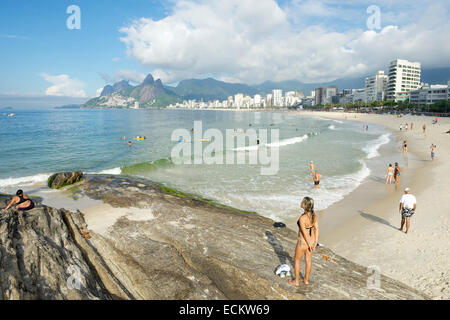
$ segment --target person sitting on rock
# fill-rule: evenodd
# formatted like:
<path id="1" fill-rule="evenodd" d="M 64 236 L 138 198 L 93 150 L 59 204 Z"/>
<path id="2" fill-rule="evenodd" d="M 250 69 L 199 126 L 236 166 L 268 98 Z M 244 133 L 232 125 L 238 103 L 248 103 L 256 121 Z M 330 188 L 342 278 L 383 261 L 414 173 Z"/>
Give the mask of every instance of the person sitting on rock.
<path id="1" fill-rule="evenodd" d="M 35 205 L 33 201 L 25 194 L 24 194 L 22 190 L 19 190 L 16 192 L 16 196 L 14 196 L 8 205 L 4 210 L 4 211 L 8 210 L 11 206 L 16 205 L 18 209 L 18 210 L 25 211 L 33 209 Z"/>

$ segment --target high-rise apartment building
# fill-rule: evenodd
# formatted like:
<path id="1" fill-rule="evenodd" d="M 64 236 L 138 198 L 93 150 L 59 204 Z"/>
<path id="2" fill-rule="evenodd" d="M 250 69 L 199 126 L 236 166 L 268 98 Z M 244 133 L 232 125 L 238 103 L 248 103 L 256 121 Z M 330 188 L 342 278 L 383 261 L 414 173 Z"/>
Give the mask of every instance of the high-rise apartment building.
<path id="1" fill-rule="evenodd" d="M 388 83 L 388 76 L 384 74 L 384 71 L 379 71 L 373 76 L 365 78 L 365 84 L 366 102 L 371 102 L 376 100 L 381 101 L 385 100 L 387 91 Z"/>
<path id="2" fill-rule="evenodd" d="M 283 99 L 282 90 L 274 90 L 272 91 L 273 95 L 273 106 L 283 106 Z"/>
<path id="3" fill-rule="evenodd" d="M 411 62 L 407 60 L 397 59 L 392 61 L 391 62 L 389 68 L 389 77 L 388 84 L 387 95 L 386 99 L 396 101 L 404 101 L 409 99 L 409 91 L 416 90 L 420 87 L 421 66 L 420 62 Z"/>
<path id="4" fill-rule="evenodd" d="M 234 103 L 235 107 L 239 108 L 243 106 L 244 99 L 244 95 L 241 93 L 234 95 Z"/>

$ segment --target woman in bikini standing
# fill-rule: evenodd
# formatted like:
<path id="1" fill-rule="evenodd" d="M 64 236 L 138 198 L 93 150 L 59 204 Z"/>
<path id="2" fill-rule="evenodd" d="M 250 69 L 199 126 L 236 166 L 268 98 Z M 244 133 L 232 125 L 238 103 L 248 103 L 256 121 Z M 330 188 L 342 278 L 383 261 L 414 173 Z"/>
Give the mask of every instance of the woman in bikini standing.
<path id="1" fill-rule="evenodd" d="M 301 203 L 301 207 L 304 211 L 297 222 L 299 227 L 298 240 L 295 251 L 294 262 L 294 274 L 295 278 L 293 280 L 289 280 L 289 284 L 296 286 L 299 286 L 300 269 L 300 263 L 304 255 L 305 257 L 305 275 L 302 280 L 304 284 L 309 284 L 309 277 L 312 267 L 312 255 L 315 250 L 318 243 L 319 231 L 318 218 L 314 212 L 314 202 L 312 198 L 308 197 L 304 197 Z"/>
<path id="2" fill-rule="evenodd" d="M 392 164 L 389 164 L 389 167 L 387 168 L 386 177 L 386 184 L 391 184 L 392 182 L 392 178 L 394 174 L 394 167 L 393 169 Z"/>
<path id="3" fill-rule="evenodd" d="M 407 153 L 408 149 L 407 148 L 407 143 L 406 139 L 403 143 L 402 147 L 403 153 Z"/>
<path id="4" fill-rule="evenodd" d="M 395 184 L 398 185 L 399 183 L 399 177 L 401 173 L 401 170 L 397 162 L 395 162 L 394 169 L 394 176 Z"/>

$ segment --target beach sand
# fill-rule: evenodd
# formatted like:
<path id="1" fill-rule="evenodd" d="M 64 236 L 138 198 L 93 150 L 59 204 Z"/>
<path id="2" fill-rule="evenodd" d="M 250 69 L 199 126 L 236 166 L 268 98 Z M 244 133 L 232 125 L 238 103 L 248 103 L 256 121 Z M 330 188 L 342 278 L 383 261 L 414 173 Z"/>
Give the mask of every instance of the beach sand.
<path id="1" fill-rule="evenodd" d="M 356 121 L 369 124 L 374 123 L 385 127 L 396 134 L 400 141 L 407 140 L 408 146 L 407 166 L 403 167 L 403 171 L 398 189 L 393 186 L 386 186 L 384 180 L 384 171 L 371 173 L 372 181 L 363 185 L 348 195 L 341 201 L 327 208 L 320 218 L 323 222 L 325 229 L 319 241 L 338 254 L 364 266 L 377 266 L 382 273 L 407 284 L 429 295 L 435 299 L 450 299 L 450 293 L 450 199 L 449 195 L 450 175 L 450 134 L 445 134 L 450 128 L 450 118 L 440 118 L 437 125 L 432 125 L 432 117 L 406 115 L 400 118 L 394 115 L 357 114 L 326 112 L 312 112 L 300 111 L 298 115 L 313 116 L 341 120 Z M 399 200 L 405 187 L 410 187 L 417 200 L 417 210 L 411 221 L 411 226 L 408 234 L 399 231 L 401 216 L 399 212 Z M 399 123 L 406 123 L 410 125 L 412 121 L 414 125 L 413 130 L 399 132 Z M 431 163 L 430 148 L 431 143 L 437 145 L 435 161 Z M 427 127 L 425 138 L 421 127 L 425 123 Z"/>

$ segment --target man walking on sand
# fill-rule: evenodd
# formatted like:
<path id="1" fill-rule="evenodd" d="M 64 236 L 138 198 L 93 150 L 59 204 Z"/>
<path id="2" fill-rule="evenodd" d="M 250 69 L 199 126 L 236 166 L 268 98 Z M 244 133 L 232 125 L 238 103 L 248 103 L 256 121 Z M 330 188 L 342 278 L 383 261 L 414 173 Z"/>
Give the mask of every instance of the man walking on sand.
<path id="1" fill-rule="evenodd" d="M 430 147 L 431 153 L 431 159 L 433 163 L 435 156 L 436 145 L 435 145 L 432 143 Z"/>
<path id="2" fill-rule="evenodd" d="M 402 216 L 401 222 L 401 226 L 398 230 L 402 231 L 406 221 L 406 229 L 405 234 L 407 234 L 409 230 L 410 224 L 410 219 L 415 212 L 416 208 L 416 200 L 415 196 L 409 193 L 410 189 L 409 188 L 405 188 L 404 193 L 400 200 L 399 210 Z"/>

